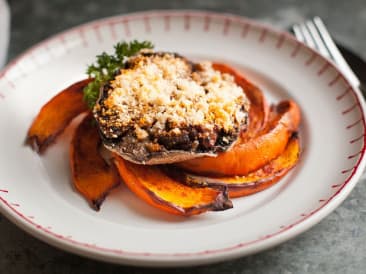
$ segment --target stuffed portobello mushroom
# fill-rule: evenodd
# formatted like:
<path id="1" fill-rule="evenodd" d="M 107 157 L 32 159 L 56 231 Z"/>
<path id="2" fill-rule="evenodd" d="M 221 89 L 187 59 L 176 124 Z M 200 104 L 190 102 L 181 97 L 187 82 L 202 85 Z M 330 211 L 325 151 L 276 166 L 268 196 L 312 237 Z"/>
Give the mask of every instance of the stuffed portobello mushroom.
<path id="1" fill-rule="evenodd" d="M 95 118 L 105 147 L 131 162 L 142 164 L 161 164 L 178 162 L 204 156 L 215 156 L 220 152 L 230 149 L 237 139 L 241 131 L 246 129 L 248 121 L 249 102 L 242 88 L 236 84 L 232 76 L 215 70 L 210 62 L 194 63 L 177 54 L 165 52 L 154 52 L 150 50 L 142 50 L 133 56 L 129 57 L 123 68 L 118 70 L 114 78 L 106 83 L 101 89 L 99 98 L 93 109 L 93 113 Z"/>

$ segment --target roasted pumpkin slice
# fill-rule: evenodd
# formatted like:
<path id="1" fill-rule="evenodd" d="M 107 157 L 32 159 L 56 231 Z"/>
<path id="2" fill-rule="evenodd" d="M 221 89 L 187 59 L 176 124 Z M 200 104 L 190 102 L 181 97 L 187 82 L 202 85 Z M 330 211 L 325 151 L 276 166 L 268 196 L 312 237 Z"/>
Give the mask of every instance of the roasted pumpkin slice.
<path id="1" fill-rule="evenodd" d="M 255 171 L 243 176 L 219 177 L 205 177 L 187 174 L 187 173 L 179 175 L 187 185 L 194 186 L 212 186 L 223 185 L 228 187 L 230 198 L 245 196 L 264 190 L 277 182 L 291 170 L 298 162 L 300 153 L 300 146 L 298 138 L 296 134 L 294 134 L 289 141 L 284 151 L 280 156 L 273 160 L 263 167 Z M 169 174 L 169 170 L 165 172 Z"/>
<path id="2" fill-rule="evenodd" d="M 249 120 L 249 124 L 247 129 L 242 132 L 241 136 L 242 140 L 247 140 L 256 136 L 262 129 L 265 125 L 267 121 L 269 112 L 269 107 L 267 102 L 261 89 L 246 79 L 242 73 L 230 66 L 226 64 L 220 63 L 213 63 L 213 68 L 223 73 L 227 73 L 233 76 L 235 80 L 236 84 L 243 88 L 244 92 L 249 100 L 250 101 Z"/>
<path id="3" fill-rule="evenodd" d="M 270 116 L 272 117 L 266 125 L 264 132 L 258 136 L 247 141 L 240 140 L 231 150 L 221 153 L 216 157 L 204 157 L 182 162 L 176 165 L 188 171 L 202 175 L 212 175 L 216 176 L 245 175 L 260 168 L 280 155 L 284 150 L 291 136 L 298 128 L 300 120 L 300 110 L 296 103 L 292 101 L 284 101 L 272 108 Z"/>
<path id="4" fill-rule="evenodd" d="M 87 115 L 77 128 L 73 137 L 70 148 L 70 161 L 73 183 L 75 187 L 94 209 L 99 210 L 102 203 L 109 192 L 120 183 L 120 179 L 113 165 L 109 165 L 102 157 L 100 153 L 101 141 L 93 117 L 89 115 Z"/>
<path id="5" fill-rule="evenodd" d="M 83 89 L 92 79 L 85 79 L 66 88 L 55 96 L 43 106 L 29 129 L 26 142 L 31 145 L 33 149 L 40 153 L 44 152 L 49 145 L 59 136 L 71 121 L 79 114 L 88 110 L 87 106 L 83 100 Z"/>
<path id="6" fill-rule="evenodd" d="M 166 175 L 159 166 L 152 166 L 140 165 L 129 162 L 116 155 L 114 160 L 120 175 L 123 180 L 132 192 L 151 205 L 164 211 L 172 214 L 188 216 L 202 213 L 208 211 L 218 211 L 232 208 L 232 204 L 228 197 L 226 187 L 220 186 L 214 188 L 208 187 L 190 187 L 179 182 Z"/>

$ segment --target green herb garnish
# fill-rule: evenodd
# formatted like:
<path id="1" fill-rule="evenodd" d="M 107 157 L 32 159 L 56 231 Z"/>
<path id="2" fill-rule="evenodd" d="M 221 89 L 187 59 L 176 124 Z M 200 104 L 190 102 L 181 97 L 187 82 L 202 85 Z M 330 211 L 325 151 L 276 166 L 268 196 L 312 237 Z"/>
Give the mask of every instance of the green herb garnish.
<path id="1" fill-rule="evenodd" d="M 124 68 L 127 58 L 134 55 L 143 49 L 151 49 L 155 46 L 149 41 L 141 41 L 134 40 L 128 43 L 124 42 L 117 43 L 114 47 L 115 51 L 114 54 L 110 55 L 104 52 L 96 57 L 96 62 L 88 67 L 87 74 L 91 77 L 95 79 L 87 85 L 83 90 L 84 94 L 84 100 L 90 108 L 93 108 L 99 96 L 100 88 L 103 85 L 114 78 L 117 71 Z"/>

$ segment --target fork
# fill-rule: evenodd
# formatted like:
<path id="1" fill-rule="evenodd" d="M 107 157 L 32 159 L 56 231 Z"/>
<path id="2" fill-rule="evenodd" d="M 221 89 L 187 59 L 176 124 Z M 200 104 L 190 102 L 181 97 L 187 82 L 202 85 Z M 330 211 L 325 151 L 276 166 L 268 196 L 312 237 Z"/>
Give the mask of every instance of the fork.
<path id="1" fill-rule="evenodd" d="M 366 94 L 366 90 L 363 85 L 355 74 L 342 55 L 332 38 L 320 17 L 317 16 L 312 19 L 306 21 L 302 23 L 295 24 L 291 27 L 296 38 L 310 47 L 318 51 L 322 55 L 326 58 L 334 62 L 340 70 L 345 76 L 353 87 L 360 89 L 365 96 Z"/>

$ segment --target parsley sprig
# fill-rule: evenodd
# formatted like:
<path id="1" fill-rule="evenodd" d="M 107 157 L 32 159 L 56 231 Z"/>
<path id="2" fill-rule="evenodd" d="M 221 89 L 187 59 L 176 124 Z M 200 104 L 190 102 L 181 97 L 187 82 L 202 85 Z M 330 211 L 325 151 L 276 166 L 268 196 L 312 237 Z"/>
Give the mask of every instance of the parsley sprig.
<path id="1" fill-rule="evenodd" d="M 104 52 L 96 57 L 96 62 L 87 67 L 87 72 L 88 76 L 95 79 L 87 85 L 84 89 L 84 100 L 91 109 L 94 106 L 99 96 L 100 87 L 106 83 L 114 78 L 116 71 L 124 67 L 127 58 L 134 55 L 143 49 L 151 49 L 155 46 L 149 41 L 141 41 L 134 40 L 130 42 L 122 42 L 118 43 L 114 46 L 115 54 L 110 55 Z"/>

